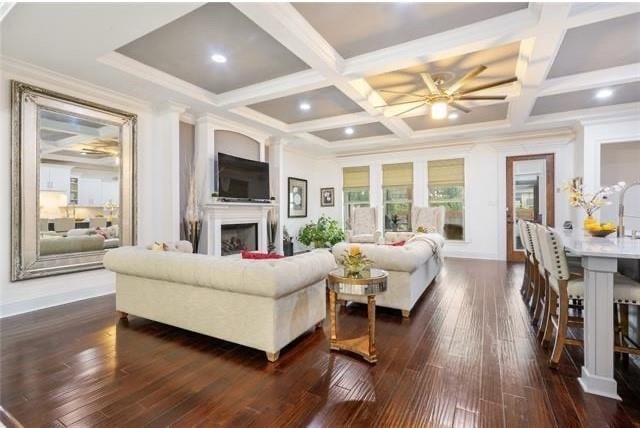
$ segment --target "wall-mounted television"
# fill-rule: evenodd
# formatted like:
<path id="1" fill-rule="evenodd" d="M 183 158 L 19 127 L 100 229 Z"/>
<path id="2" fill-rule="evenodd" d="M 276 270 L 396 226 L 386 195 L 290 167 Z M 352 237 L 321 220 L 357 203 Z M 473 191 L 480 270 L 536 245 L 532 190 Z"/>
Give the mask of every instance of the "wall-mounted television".
<path id="1" fill-rule="evenodd" d="M 270 199 L 269 175 L 269 164 L 267 163 L 242 158 L 218 152 L 217 160 L 218 196 L 222 198 L 245 200 L 251 200 L 266 201 Z"/>

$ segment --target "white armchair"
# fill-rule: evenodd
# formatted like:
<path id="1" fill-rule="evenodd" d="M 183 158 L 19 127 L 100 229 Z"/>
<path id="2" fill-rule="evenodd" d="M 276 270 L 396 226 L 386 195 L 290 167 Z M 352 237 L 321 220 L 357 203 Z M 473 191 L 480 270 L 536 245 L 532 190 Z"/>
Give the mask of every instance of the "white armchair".
<path id="1" fill-rule="evenodd" d="M 350 229 L 346 231 L 347 242 L 356 243 L 377 243 L 381 236 L 381 232 L 377 228 L 377 209 L 374 207 L 351 207 L 350 216 Z"/>
<path id="2" fill-rule="evenodd" d="M 411 220 L 412 232 L 386 232 L 384 236 L 386 242 L 394 242 L 405 241 L 413 237 L 419 227 L 427 228 L 426 232 L 435 232 L 444 235 L 445 207 L 421 207 L 413 206 L 411 212 Z M 431 230 L 432 228 L 436 230 Z"/>

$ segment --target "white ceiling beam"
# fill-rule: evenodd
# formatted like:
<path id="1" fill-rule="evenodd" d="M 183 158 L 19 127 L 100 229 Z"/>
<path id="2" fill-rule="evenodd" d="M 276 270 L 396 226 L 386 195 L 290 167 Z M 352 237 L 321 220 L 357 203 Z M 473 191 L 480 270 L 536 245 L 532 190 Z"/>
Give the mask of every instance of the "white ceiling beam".
<path id="1" fill-rule="evenodd" d="M 283 133 L 287 133 L 287 124 L 279 120 L 273 118 L 248 107 L 237 107 L 228 111 L 242 117 L 269 127 L 276 129 Z"/>
<path id="2" fill-rule="evenodd" d="M 562 123 L 572 123 L 578 120 L 586 120 L 612 118 L 618 119 L 631 118 L 635 118 L 640 122 L 640 102 L 633 102 L 631 103 L 620 104 L 609 106 L 602 106 L 585 109 L 533 116 L 525 123 L 528 125 L 534 125 L 541 124 L 548 125 Z"/>
<path id="3" fill-rule="evenodd" d="M 217 96 L 217 102 L 220 107 L 231 108 L 253 104 L 268 100 L 279 98 L 299 93 L 313 90 L 325 87 L 331 84 L 323 75 L 314 70 L 310 69 L 277 78 L 267 81 L 251 85 L 234 90 L 222 93 Z"/>
<path id="4" fill-rule="evenodd" d="M 543 82 L 541 86 L 539 96 L 545 96 L 565 93 L 578 91 L 606 86 L 610 86 L 640 81 L 640 63 L 636 63 L 627 65 L 566 76 L 549 79 Z"/>
<path id="5" fill-rule="evenodd" d="M 567 28 L 572 28 L 586 25 L 627 15 L 640 12 L 640 4 L 629 2 L 624 3 L 591 3 L 587 9 L 584 12 L 569 16 L 566 23 Z M 583 7 L 586 3 L 582 3 Z"/>
<path id="6" fill-rule="evenodd" d="M 501 16 L 393 46 L 353 57 L 345 61 L 344 75 L 353 78 L 368 76 L 405 68 L 490 48 L 518 41 L 531 36 L 538 19 L 528 8 Z"/>
<path id="7" fill-rule="evenodd" d="M 235 7 L 311 67 L 322 74 L 328 81 L 356 103 L 364 110 L 372 115 L 376 115 L 376 110 L 368 100 L 368 95 L 362 93 L 361 88 L 352 85 L 349 80 L 342 75 L 344 60 L 335 50 L 302 16 L 290 3 L 233 3 Z M 385 118 L 381 116 L 379 120 L 393 132 L 402 137 L 409 135 L 410 129 L 399 119 Z"/>
<path id="8" fill-rule="evenodd" d="M 372 116 L 366 112 L 359 112 L 336 116 L 290 124 L 286 128 L 287 132 L 299 133 L 300 132 L 313 132 L 323 130 L 365 124 L 379 121 L 378 118 Z"/>
<path id="9" fill-rule="evenodd" d="M 528 118 L 540 89 L 540 86 L 545 79 L 558 52 L 566 31 L 566 20 L 571 8 L 570 4 L 557 4 L 546 3 L 532 5 L 538 9 L 540 18 L 536 26 L 534 39 L 522 44 L 520 55 L 526 59 L 526 65 L 518 69 L 521 74 L 519 78 L 522 88 L 521 95 L 509 104 L 508 118 L 512 125 L 519 126 Z"/>

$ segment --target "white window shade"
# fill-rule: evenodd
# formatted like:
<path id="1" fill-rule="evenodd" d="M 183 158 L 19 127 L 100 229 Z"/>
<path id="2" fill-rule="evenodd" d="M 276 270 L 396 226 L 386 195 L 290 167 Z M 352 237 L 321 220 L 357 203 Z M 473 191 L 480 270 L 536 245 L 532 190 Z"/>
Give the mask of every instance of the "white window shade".
<path id="1" fill-rule="evenodd" d="M 365 166 L 366 167 L 347 167 L 343 168 L 343 188 L 354 188 L 369 187 L 369 167 Z"/>
<path id="2" fill-rule="evenodd" d="M 464 159 L 452 159 L 448 160 L 428 161 L 428 180 L 429 186 L 434 186 L 438 185 L 447 186 L 460 186 L 464 185 Z"/>
<path id="3" fill-rule="evenodd" d="M 413 163 L 403 163 L 401 164 L 391 164 L 383 165 L 383 186 L 411 186 L 413 183 Z"/>

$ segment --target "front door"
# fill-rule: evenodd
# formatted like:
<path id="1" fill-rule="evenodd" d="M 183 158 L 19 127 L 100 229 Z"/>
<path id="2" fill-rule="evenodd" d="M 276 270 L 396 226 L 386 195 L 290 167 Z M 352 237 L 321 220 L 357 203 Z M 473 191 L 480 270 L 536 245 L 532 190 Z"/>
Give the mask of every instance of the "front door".
<path id="1" fill-rule="evenodd" d="M 506 226 L 507 230 L 507 260 L 511 262 L 519 262 L 524 261 L 524 246 L 517 227 L 517 220 L 522 219 L 554 227 L 554 154 L 542 154 L 540 155 L 512 156 L 506 158 L 507 208 Z"/>

